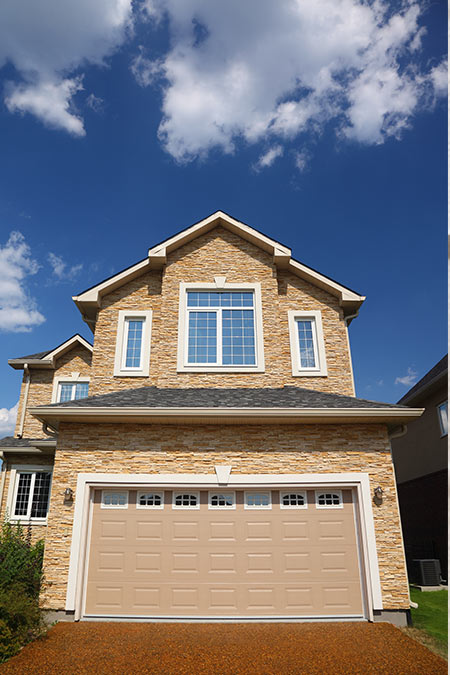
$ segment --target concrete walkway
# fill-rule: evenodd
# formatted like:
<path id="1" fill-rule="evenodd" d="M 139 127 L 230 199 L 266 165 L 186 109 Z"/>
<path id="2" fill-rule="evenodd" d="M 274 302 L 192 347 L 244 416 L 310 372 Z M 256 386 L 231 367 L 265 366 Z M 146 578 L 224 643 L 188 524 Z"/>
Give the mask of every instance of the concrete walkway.
<path id="1" fill-rule="evenodd" d="M 34 675 L 104 675 L 160 674 L 171 675 L 245 675 L 302 675 L 401 674 L 430 675 L 447 673 L 447 663 L 388 623 L 371 624 L 367 623 L 229 624 L 96 623 L 60 623 L 52 628 L 45 637 L 29 645 L 19 654 L 0 667 L 1 674 Z"/>

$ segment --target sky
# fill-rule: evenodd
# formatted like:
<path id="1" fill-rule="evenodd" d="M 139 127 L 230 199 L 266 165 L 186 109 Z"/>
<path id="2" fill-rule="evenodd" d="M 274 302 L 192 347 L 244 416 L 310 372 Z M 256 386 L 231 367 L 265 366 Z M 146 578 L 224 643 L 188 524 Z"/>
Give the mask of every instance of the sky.
<path id="1" fill-rule="evenodd" d="M 447 19 L 445 2 L 326 0 L 229 0 L 226 4 L 217 0 L 46 0 L 3 0 L 0 6 L 0 129 L 3 160 L 0 164 L 0 437 L 13 431 L 22 374 L 8 367 L 7 359 L 55 347 L 76 332 L 91 340 L 92 335 L 70 297 L 145 257 L 150 246 L 220 209 L 290 247 L 294 258 L 368 297 L 350 331 L 357 396 L 394 403 L 447 352 L 446 68 Z"/>

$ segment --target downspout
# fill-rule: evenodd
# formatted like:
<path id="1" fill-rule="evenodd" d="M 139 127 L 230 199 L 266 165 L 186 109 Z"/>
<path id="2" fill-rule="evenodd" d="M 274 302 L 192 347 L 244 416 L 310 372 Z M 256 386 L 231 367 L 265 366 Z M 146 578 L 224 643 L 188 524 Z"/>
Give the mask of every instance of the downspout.
<path id="1" fill-rule="evenodd" d="M 351 376 L 353 389 L 353 395 L 356 396 L 356 391 L 355 387 L 353 367 L 352 362 L 352 358 L 349 338 L 348 327 L 350 320 L 358 316 L 359 312 L 354 313 L 345 317 L 344 318 L 346 329 L 346 335 L 348 351 Z"/>
<path id="2" fill-rule="evenodd" d="M 23 434 L 23 430 L 28 398 L 29 387 L 31 379 L 31 376 L 28 364 L 26 363 L 24 364 L 25 382 L 25 389 L 19 428 L 17 436 L 18 438 L 22 438 Z"/>
<path id="3" fill-rule="evenodd" d="M 48 423 L 43 423 L 42 426 L 43 433 L 53 438 L 57 438 L 58 434 L 57 434 L 56 430 L 50 431 L 49 429 L 49 425 L 46 424 Z"/>
<path id="4" fill-rule="evenodd" d="M 4 454 L 3 452 L 0 452 L 0 458 L 2 461 L 1 473 L 0 486 L 0 513 L 2 513 L 2 506 L 4 487 L 5 483 L 6 471 L 6 463 L 5 459 Z"/>

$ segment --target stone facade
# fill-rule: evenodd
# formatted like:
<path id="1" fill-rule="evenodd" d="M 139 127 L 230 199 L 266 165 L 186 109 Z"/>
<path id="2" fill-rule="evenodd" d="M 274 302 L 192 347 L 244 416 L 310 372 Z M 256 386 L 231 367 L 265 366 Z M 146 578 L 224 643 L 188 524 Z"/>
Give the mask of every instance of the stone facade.
<path id="1" fill-rule="evenodd" d="M 373 505 L 384 609 L 409 609 L 409 601 L 395 483 L 386 428 L 382 425 L 231 425 L 218 427 L 214 425 L 185 425 L 63 424 L 60 432 L 55 462 L 45 555 L 45 575 L 49 585 L 44 603 L 50 609 L 64 609 L 74 506 L 64 503 L 64 488 L 76 489 L 77 473 L 214 473 L 214 464 L 231 464 L 233 473 L 257 473 L 368 472 L 371 480 L 371 492 L 378 484 L 384 488 L 383 503 Z"/>
<path id="2" fill-rule="evenodd" d="M 91 378 L 91 396 L 133 387 L 152 386 L 174 388 L 209 387 L 280 387 L 285 385 L 302 387 L 340 394 L 354 395 L 346 324 L 337 298 L 323 290 L 304 281 L 290 272 L 277 270 L 270 255 L 222 227 L 217 227 L 169 254 L 167 264 L 163 271 L 147 272 L 103 297 L 97 320 Z M 205 373 L 177 373 L 178 317 L 180 282 L 214 282 L 214 276 L 226 276 L 227 283 L 259 282 L 261 286 L 265 365 L 265 372 Z M 142 310 L 153 309 L 153 315 L 149 377 L 113 377 L 115 351 L 119 310 Z M 321 310 L 328 371 L 328 377 L 293 377 L 289 337 L 288 310 Z"/>

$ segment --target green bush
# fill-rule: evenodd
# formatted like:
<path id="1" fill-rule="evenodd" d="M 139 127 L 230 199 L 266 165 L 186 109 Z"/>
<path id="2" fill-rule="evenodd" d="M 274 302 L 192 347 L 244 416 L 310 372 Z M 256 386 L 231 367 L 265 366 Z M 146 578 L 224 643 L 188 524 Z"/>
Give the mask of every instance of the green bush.
<path id="1" fill-rule="evenodd" d="M 22 646 L 39 635 L 45 629 L 39 605 L 39 595 L 43 582 L 42 568 L 43 552 L 43 541 L 32 544 L 30 526 L 25 531 L 19 524 L 15 524 L 5 521 L 0 528 L 0 662 L 4 661 L 19 651 Z"/>

